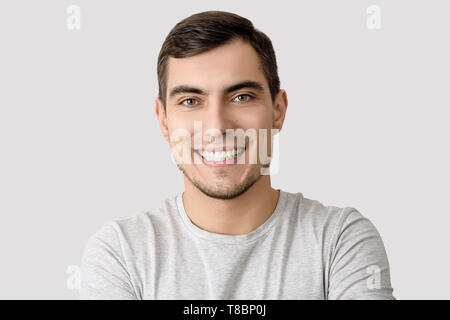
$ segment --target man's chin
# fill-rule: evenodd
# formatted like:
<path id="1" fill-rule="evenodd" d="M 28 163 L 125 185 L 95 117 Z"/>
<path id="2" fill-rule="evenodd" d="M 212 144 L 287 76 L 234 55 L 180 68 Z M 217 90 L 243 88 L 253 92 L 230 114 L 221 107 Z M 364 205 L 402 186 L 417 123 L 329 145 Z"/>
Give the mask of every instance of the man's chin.
<path id="1" fill-rule="evenodd" d="M 225 200 L 229 200 L 234 199 L 240 196 L 246 192 L 257 182 L 260 176 L 255 179 L 247 179 L 243 184 L 239 185 L 230 186 L 229 188 L 224 187 L 224 184 L 212 186 L 207 186 L 197 181 L 190 180 L 198 190 L 202 192 L 206 196 L 216 199 Z"/>
<path id="2" fill-rule="evenodd" d="M 219 191 L 213 191 L 206 189 L 197 187 L 198 191 L 199 190 L 205 195 L 211 198 L 221 200 L 229 200 L 234 199 L 238 197 L 247 191 L 247 190 L 240 191 L 238 190 L 223 191 L 217 192 Z"/>
<path id="3" fill-rule="evenodd" d="M 229 200 L 234 199 L 245 193 L 248 190 L 258 181 L 261 176 L 260 174 L 249 174 L 241 184 L 237 185 L 232 182 L 226 181 L 228 179 L 224 179 L 216 183 L 212 183 L 209 181 L 202 182 L 190 176 L 188 171 L 187 171 L 181 166 L 177 165 L 179 169 L 190 182 L 193 185 L 206 196 L 216 199 L 225 200 Z M 228 187 L 225 185 L 230 184 Z"/>
<path id="4" fill-rule="evenodd" d="M 213 191 L 206 189 L 197 187 L 202 193 L 211 198 L 223 200 L 228 200 L 236 198 L 242 194 L 244 193 L 238 190 Z"/>

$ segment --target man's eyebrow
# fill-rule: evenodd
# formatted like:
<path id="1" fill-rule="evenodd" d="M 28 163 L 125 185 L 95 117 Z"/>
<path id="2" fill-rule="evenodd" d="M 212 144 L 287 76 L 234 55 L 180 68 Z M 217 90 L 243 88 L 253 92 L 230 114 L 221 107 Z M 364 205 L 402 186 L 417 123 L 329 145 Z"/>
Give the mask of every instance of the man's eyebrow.
<path id="1" fill-rule="evenodd" d="M 264 91 L 264 88 L 262 84 L 256 81 L 249 80 L 245 80 L 247 81 L 240 82 L 229 87 L 224 90 L 225 93 L 230 93 L 244 88 L 253 89 L 262 92 Z"/>
<path id="2" fill-rule="evenodd" d="M 228 87 L 224 89 L 224 93 L 230 93 L 240 89 L 248 88 L 249 89 L 254 89 L 261 92 L 264 91 L 263 85 L 259 82 L 251 80 L 247 80 L 235 84 Z M 170 92 L 169 97 L 172 98 L 179 94 L 188 93 L 192 93 L 204 95 L 207 93 L 205 91 L 199 88 L 186 85 L 181 85 L 173 88 Z"/>

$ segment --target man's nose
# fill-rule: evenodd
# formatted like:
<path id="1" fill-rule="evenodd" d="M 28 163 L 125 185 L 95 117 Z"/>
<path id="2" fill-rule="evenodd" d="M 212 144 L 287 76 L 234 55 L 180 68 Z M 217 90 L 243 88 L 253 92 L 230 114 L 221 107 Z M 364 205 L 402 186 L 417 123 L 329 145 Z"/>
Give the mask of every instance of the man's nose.
<path id="1" fill-rule="evenodd" d="M 204 120 L 203 127 L 205 139 L 208 142 L 214 143 L 218 143 L 218 140 L 225 144 L 226 129 L 234 129 L 233 122 L 230 112 L 224 102 L 217 99 L 209 104 L 206 109 L 206 113 L 203 118 Z"/>

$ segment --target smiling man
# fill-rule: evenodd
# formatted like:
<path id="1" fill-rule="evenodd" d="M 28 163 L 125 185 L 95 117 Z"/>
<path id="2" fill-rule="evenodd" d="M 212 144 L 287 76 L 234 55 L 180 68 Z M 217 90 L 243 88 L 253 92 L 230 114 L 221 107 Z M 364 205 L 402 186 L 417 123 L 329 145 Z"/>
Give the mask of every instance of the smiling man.
<path id="1" fill-rule="evenodd" d="M 159 209 L 145 211 L 126 219 L 108 221 L 88 240 L 82 259 L 80 298 L 84 299 L 393 299 L 388 260 L 381 237 L 373 224 L 353 207 L 325 206 L 319 201 L 306 198 L 299 192 L 293 193 L 271 187 L 270 162 L 273 157 L 273 138 L 282 128 L 288 104 L 286 91 L 280 88 L 275 55 L 270 39 L 245 18 L 228 12 L 209 11 L 192 15 L 178 23 L 170 32 L 162 46 L 158 59 L 159 94 L 154 105 L 163 138 L 170 144 L 174 159 L 184 178 L 185 192 L 169 197 Z"/>

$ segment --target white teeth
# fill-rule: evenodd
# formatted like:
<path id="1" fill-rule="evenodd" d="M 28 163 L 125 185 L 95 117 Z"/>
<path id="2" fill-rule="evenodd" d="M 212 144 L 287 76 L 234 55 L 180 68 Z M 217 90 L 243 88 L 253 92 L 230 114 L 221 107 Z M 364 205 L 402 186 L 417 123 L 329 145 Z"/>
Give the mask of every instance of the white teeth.
<path id="1" fill-rule="evenodd" d="M 223 161 L 227 159 L 233 158 L 237 155 L 241 154 L 246 149 L 244 148 L 240 148 L 236 151 L 237 150 L 230 151 L 206 152 L 202 152 L 201 154 L 203 158 L 204 158 L 208 161 Z"/>

